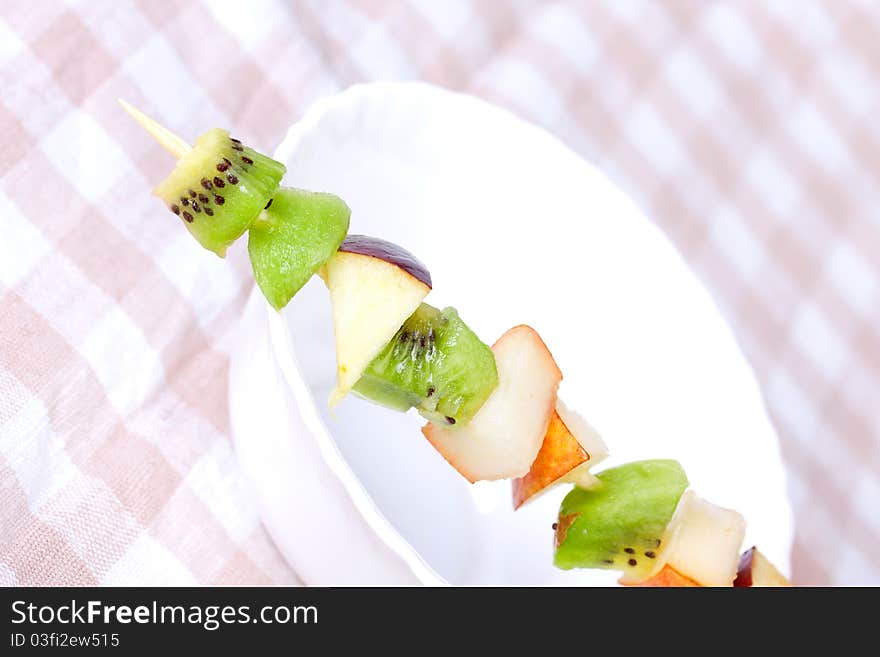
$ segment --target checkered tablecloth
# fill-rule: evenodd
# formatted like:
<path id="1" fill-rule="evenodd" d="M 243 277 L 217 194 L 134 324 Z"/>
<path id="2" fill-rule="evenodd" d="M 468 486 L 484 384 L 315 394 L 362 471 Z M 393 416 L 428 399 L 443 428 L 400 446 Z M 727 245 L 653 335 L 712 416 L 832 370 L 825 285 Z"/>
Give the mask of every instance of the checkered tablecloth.
<path id="1" fill-rule="evenodd" d="M 880 584 L 880 121 L 880 3 L 849 1 L 466 1 L 125 1 L 41 2 L 5 0 L 0 12 L 0 584 L 298 583 L 261 526 L 231 448 L 226 398 L 229 351 L 251 277 L 241 244 L 223 262 L 199 247 L 148 193 L 172 162 L 116 105 L 121 96 L 189 139 L 211 126 L 228 126 L 268 153 L 312 101 L 363 80 L 421 79 L 488 98 L 549 129 L 612 177 L 673 240 L 716 298 L 758 375 L 783 444 L 797 520 L 794 577 L 797 583 Z M 730 453 L 730 463 L 749 483 L 749 453 Z"/>

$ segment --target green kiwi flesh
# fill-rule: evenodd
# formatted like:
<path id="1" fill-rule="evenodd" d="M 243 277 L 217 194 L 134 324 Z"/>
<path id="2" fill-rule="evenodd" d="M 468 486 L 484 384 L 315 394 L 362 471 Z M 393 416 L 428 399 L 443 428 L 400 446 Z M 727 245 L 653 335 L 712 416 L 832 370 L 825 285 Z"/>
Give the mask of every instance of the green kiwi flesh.
<path id="1" fill-rule="evenodd" d="M 665 530 L 688 483 L 687 478 L 680 464 L 673 460 L 647 460 L 627 464 L 606 470 L 596 476 L 601 484 L 590 490 L 575 487 L 562 501 L 556 526 L 556 540 L 555 565 L 561 569 L 586 568 L 618 570 L 637 578 L 648 574 L 652 569 Z"/>
<path id="2" fill-rule="evenodd" d="M 223 257 L 228 247 L 247 230 L 273 196 L 286 169 L 283 164 L 257 152 L 231 137 L 227 131 L 216 128 L 208 131 L 197 139 L 191 151 L 180 159 L 171 174 L 156 187 L 153 193 L 164 201 L 168 208 L 183 221 L 188 230 L 203 247 Z"/>
<path id="3" fill-rule="evenodd" d="M 493 353 L 461 319 L 454 308 L 438 309 L 423 302 L 370 365 L 354 387 L 356 393 L 379 404 L 401 411 L 414 407 L 428 419 L 443 426 L 467 424 L 497 386 L 498 376 Z"/>
<path id="4" fill-rule="evenodd" d="M 310 192 L 291 188 L 280 188 L 275 194 L 270 204 L 250 228 L 248 238 L 248 251 L 256 282 L 271 305 L 277 309 L 282 309 L 312 276 L 321 267 L 333 256 L 346 236 L 349 227 L 350 209 L 340 198 L 331 194 Z"/>

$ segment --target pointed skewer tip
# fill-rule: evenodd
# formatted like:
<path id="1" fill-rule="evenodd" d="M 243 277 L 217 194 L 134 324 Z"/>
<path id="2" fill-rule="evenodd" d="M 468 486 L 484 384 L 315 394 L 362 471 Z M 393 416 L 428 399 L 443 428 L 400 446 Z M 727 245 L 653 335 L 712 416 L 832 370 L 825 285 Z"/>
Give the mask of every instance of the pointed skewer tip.
<path id="1" fill-rule="evenodd" d="M 118 101 L 124 110 L 131 116 L 149 133 L 154 137 L 158 143 L 170 153 L 179 159 L 191 151 L 191 146 L 184 140 L 143 113 L 139 110 L 120 98 Z"/>

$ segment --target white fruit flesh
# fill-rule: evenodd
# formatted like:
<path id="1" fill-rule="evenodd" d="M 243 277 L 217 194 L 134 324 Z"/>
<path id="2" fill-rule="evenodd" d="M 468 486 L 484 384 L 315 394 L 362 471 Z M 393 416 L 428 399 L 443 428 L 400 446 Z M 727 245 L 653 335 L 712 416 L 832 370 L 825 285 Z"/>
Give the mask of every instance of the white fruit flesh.
<path id="1" fill-rule="evenodd" d="M 563 422 L 581 446 L 590 456 L 589 460 L 575 468 L 559 479 L 559 483 L 570 483 L 582 488 L 588 489 L 597 486 L 599 481 L 589 470 L 605 459 L 609 454 L 607 446 L 597 431 L 581 415 L 567 407 L 561 400 L 557 400 L 556 410 Z"/>
<path id="2" fill-rule="evenodd" d="M 681 499 L 662 539 L 660 551 L 657 556 L 657 565 L 650 575 L 654 575 L 667 564 L 679 573 L 704 586 L 732 587 L 737 571 L 740 549 L 745 534 L 745 520 L 739 513 L 712 504 L 687 490 Z"/>
<path id="3" fill-rule="evenodd" d="M 751 563 L 751 587 L 791 587 L 792 583 L 759 551 L 755 549 L 752 554 Z"/>
<path id="4" fill-rule="evenodd" d="M 529 470 L 542 444 L 556 401 L 556 393 L 562 375 L 547 347 L 536 332 L 528 326 L 517 326 L 505 333 L 492 347 L 498 372 L 498 386 L 467 425 L 459 428 L 447 428 L 428 423 L 421 431 L 451 465 L 470 481 L 504 479 L 524 476 Z"/>
<path id="5" fill-rule="evenodd" d="M 589 470 L 594 464 L 591 459 L 577 467 L 559 479 L 558 483 L 565 483 L 572 484 L 580 488 L 587 489 L 591 489 L 596 487 L 600 484 L 600 480 Z"/>
<path id="6" fill-rule="evenodd" d="M 414 312 L 430 290 L 428 286 L 393 263 L 371 256 L 340 251 L 330 259 L 322 276 L 328 285 L 333 311 L 337 364 L 337 385 L 330 398 L 331 407 L 340 401 L 352 388 L 369 364 L 392 338 L 408 317 Z"/>

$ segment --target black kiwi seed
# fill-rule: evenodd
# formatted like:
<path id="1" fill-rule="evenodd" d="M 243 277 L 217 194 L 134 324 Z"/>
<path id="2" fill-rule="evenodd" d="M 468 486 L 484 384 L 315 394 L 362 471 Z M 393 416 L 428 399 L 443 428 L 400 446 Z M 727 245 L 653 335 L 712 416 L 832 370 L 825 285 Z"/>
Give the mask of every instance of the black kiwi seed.
<path id="1" fill-rule="evenodd" d="M 221 172 L 222 172 L 226 171 L 229 167 L 229 165 L 224 162 L 221 162 L 216 165 L 216 169 Z"/>
<path id="2" fill-rule="evenodd" d="M 602 562 L 606 564 L 613 564 L 615 560 L 611 559 L 603 559 Z"/>
<path id="3" fill-rule="evenodd" d="M 192 198 L 196 198 L 197 195 L 196 192 L 190 189 L 188 192 L 189 196 Z"/>
<path id="4" fill-rule="evenodd" d="M 193 200 L 191 204 L 192 208 L 194 212 L 199 213 L 201 212 L 201 209 L 197 202 L 198 201 Z"/>
<path id="5" fill-rule="evenodd" d="M 434 386 L 429 386 L 427 390 L 427 397 L 431 397 L 435 392 L 436 390 Z"/>
<path id="6" fill-rule="evenodd" d="M 403 331 L 400 333 L 399 340 L 401 342 L 405 342 L 409 340 L 410 335 L 407 331 Z"/>
<path id="7" fill-rule="evenodd" d="M 556 531 L 558 527 L 558 524 L 554 522 L 551 526 L 552 530 Z"/>
<path id="8" fill-rule="evenodd" d="M 175 204 L 170 205 L 170 209 L 175 215 L 179 215 L 180 214 L 180 210 L 178 206 Z"/>
<path id="9" fill-rule="evenodd" d="M 209 198 L 204 194 L 199 193 L 201 194 L 198 195 L 198 200 L 205 204 L 209 203 Z"/>
<path id="10" fill-rule="evenodd" d="M 205 190 L 210 190 L 212 187 L 212 182 L 206 178 L 204 178 L 200 181 L 202 186 Z"/>
<path id="11" fill-rule="evenodd" d="M 636 559 L 631 559 L 633 558 L 629 559 L 627 563 L 631 566 L 636 566 L 637 564 L 637 563 Z"/>
<path id="12" fill-rule="evenodd" d="M 266 205 L 265 204 L 264 209 L 269 209 L 272 204 L 274 199 L 270 198 Z"/>
<path id="13" fill-rule="evenodd" d="M 232 166 L 232 162 L 228 159 L 229 158 L 223 157 L 223 162 L 228 166 Z"/>
<path id="14" fill-rule="evenodd" d="M 183 206 L 187 206 L 189 205 L 189 201 L 187 198 L 183 197 L 181 197 L 181 203 Z"/>
<path id="15" fill-rule="evenodd" d="M 456 422 L 455 418 L 454 418 L 450 416 L 446 416 L 445 418 L 446 420 L 450 425 L 454 425 Z"/>
<path id="16" fill-rule="evenodd" d="M 661 539 L 655 539 L 655 547 L 659 547 L 661 544 Z"/>
<path id="17" fill-rule="evenodd" d="M 232 137 L 230 137 L 230 141 L 235 142 L 233 143 L 241 144 L 242 142 L 236 138 Z"/>
<path id="18" fill-rule="evenodd" d="M 656 556 L 655 552 L 651 551 L 648 551 L 644 552 L 644 554 L 647 558 L 654 559 Z"/>
<path id="19" fill-rule="evenodd" d="M 218 187 L 218 188 L 222 188 L 225 187 L 225 183 L 222 179 L 218 177 L 214 177 L 213 180 L 214 185 Z"/>
<path id="20" fill-rule="evenodd" d="M 227 179 L 230 184 L 237 184 L 239 181 L 238 177 L 231 173 L 227 175 Z"/>
<path id="21" fill-rule="evenodd" d="M 246 156 L 242 156 L 241 158 L 242 162 L 243 162 L 249 165 L 253 164 L 254 162 L 252 159 Z"/>
<path id="22" fill-rule="evenodd" d="M 234 150 L 238 151 L 242 151 L 243 150 L 243 146 L 239 143 L 236 142 L 232 144 L 231 148 Z"/>
<path id="23" fill-rule="evenodd" d="M 632 548 L 628 547 L 623 550 L 628 554 L 635 554 L 635 550 Z"/>
<path id="24" fill-rule="evenodd" d="M 225 203 L 225 198 L 222 196 L 218 195 L 214 197 L 215 204 L 222 205 Z"/>
<path id="25" fill-rule="evenodd" d="M 425 335 L 420 335 L 419 338 L 419 345 L 421 348 L 425 348 L 426 344 L 426 339 Z"/>
<path id="26" fill-rule="evenodd" d="M 184 211 L 182 214 L 183 217 L 186 221 L 191 223 L 193 220 L 193 216 L 188 212 Z"/>
<path id="27" fill-rule="evenodd" d="M 214 211 L 211 208 L 207 207 L 205 209 L 204 207 L 204 211 L 208 216 L 212 216 L 214 215 Z"/>

